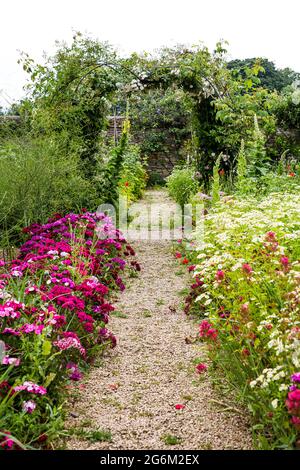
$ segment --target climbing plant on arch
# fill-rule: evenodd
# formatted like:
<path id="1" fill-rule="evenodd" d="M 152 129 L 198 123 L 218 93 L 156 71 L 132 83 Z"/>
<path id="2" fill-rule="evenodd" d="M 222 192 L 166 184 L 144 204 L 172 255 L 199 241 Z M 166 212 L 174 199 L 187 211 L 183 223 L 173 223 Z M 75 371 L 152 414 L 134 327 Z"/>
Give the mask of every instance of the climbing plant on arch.
<path id="1" fill-rule="evenodd" d="M 205 46 L 166 48 L 162 49 L 155 55 L 133 53 L 129 58 L 121 58 L 110 45 L 84 37 L 77 32 L 71 46 L 59 45 L 57 53 L 46 61 L 46 66 L 35 65 L 27 55 L 23 56 L 23 66 L 31 75 L 31 99 L 29 107 L 31 111 L 33 132 L 53 133 L 62 140 L 68 152 L 75 150 L 79 153 L 85 173 L 89 177 L 94 174 L 97 160 L 97 152 L 101 133 L 105 128 L 109 105 L 121 97 L 129 102 L 136 93 L 145 93 L 153 88 L 167 89 L 174 86 L 182 91 L 186 104 L 191 116 L 191 128 L 194 163 L 203 181 L 207 183 L 213 167 L 216 156 L 221 152 L 229 155 L 227 162 L 232 162 L 243 137 L 246 142 L 251 138 L 253 118 L 256 113 L 261 129 L 271 133 L 275 128 L 275 119 L 272 113 L 273 101 L 276 101 L 276 94 L 260 87 L 258 73 L 263 69 L 257 64 L 246 70 L 242 77 L 226 67 L 226 50 L 223 43 L 218 43 L 212 54 Z"/>

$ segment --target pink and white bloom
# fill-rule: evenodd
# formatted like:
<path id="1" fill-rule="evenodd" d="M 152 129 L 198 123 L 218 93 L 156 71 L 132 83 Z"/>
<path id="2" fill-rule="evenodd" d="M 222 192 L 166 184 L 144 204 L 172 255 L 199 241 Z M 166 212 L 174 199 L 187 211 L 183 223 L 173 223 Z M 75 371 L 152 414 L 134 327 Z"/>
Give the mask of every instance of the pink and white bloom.
<path id="1" fill-rule="evenodd" d="M 30 400 L 26 401 L 24 401 L 22 406 L 23 410 L 24 411 L 30 414 L 34 411 L 36 407 L 36 403 L 34 401 Z"/>

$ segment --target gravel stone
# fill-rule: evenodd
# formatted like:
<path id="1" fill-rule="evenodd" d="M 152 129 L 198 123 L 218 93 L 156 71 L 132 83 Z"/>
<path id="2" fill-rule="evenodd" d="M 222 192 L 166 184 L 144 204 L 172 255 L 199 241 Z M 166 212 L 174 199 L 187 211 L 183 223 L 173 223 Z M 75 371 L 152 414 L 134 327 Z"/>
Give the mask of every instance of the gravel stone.
<path id="1" fill-rule="evenodd" d="M 91 421 L 90 430 L 100 428 L 111 432 L 113 441 L 92 443 L 80 437 L 72 436 L 67 442 L 67 449 L 80 449 L 95 450 L 106 449 L 129 450 L 133 449 L 150 450 L 252 449 L 252 441 L 247 412 L 221 411 L 221 407 L 211 400 L 223 401 L 211 385 L 208 373 L 200 376 L 195 373 L 195 365 L 191 362 L 197 358 L 205 359 L 205 345 L 190 343 L 185 340 L 196 335 L 197 331 L 194 321 L 183 314 L 181 303 L 184 298 L 177 293 L 189 285 L 188 274 L 176 275 L 179 269 L 178 262 L 171 253 L 171 241 L 157 242 L 140 241 L 133 244 L 142 268 L 138 278 L 130 279 L 129 285 L 116 304 L 117 310 L 127 315 L 127 318 L 111 317 L 110 327 L 118 339 L 117 348 L 105 354 L 100 367 L 93 367 L 85 379 L 86 386 L 72 406 L 72 413 L 80 416 L 82 423 Z M 145 200 L 173 204 L 167 197 L 165 191 L 147 191 Z M 180 439 L 176 445 L 167 445 L 164 440 L 165 435 L 175 436 Z M 185 408 L 179 411 L 175 409 L 175 404 L 184 404 Z M 74 419 L 66 423 L 69 428 L 74 427 Z"/>

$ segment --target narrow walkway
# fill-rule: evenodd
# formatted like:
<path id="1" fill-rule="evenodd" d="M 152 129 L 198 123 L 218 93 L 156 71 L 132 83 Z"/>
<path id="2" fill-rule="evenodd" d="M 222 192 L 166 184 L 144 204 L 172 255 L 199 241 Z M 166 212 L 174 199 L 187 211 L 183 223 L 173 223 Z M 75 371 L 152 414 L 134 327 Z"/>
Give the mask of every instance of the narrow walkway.
<path id="1" fill-rule="evenodd" d="M 71 410 L 79 417 L 69 418 L 68 426 L 79 426 L 87 423 L 90 430 L 98 428 L 111 431 L 112 441 L 92 443 L 78 437 L 71 437 L 67 443 L 68 449 L 185 449 L 189 450 L 214 449 L 251 449 L 251 434 L 242 415 L 234 412 L 222 412 L 219 405 L 211 400 L 221 400 L 212 389 L 208 376 L 197 377 L 193 360 L 203 357 L 205 353 L 202 345 L 188 343 L 185 339 L 196 334 L 197 329 L 193 321 L 185 317 L 181 307 L 184 296 L 179 294 L 188 284 L 187 276 L 172 256 L 170 242 L 138 242 L 135 246 L 142 270 L 138 278 L 133 280 L 116 305 L 118 311 L 126 315 L 126 318 L 113 317 L 109 326 L 118 338 L 118 347 L 106 356 L 101 367 L 92 369 L 86 380 L 87 386 Z M 149 199 L 163 202 L 167 200 L 165 193 L 151 191 L 145 196 Z M 175 409 L 175 404 L 184 404 L 185 408 L 179 411 Z M 178 439 L 176 445 L 170 445 L 170 441 L 174 436 Z"/>

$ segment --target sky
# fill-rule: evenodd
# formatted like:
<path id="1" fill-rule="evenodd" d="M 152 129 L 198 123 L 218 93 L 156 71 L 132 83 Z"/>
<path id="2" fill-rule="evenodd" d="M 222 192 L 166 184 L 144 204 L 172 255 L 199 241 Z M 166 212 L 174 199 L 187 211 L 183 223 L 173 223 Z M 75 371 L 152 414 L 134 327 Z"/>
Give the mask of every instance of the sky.
<path id="1" fill-rule="evenodd" d="M 300 72 L 299 38 L 300 8 L 299 0 L 140 0 L 10 0 L 0 2 L 0 105 L 5 106 L 25 95 L 23 89 L 27 77 L 18 63 L 19 51 L 24 51 L 37 61 L 42 61 L 44 51 L 50 55 L 55 50 L 54 45 L 56 40 L 71 41 L 73 31 L 80 31 L 100 40 L 106 40 L 117 47 L 124 55 L 134 51 L 153 50 L 158 47 L 179 44 L 197 44 L 201 41 L 212 50 L 218 40 L 223 39 L 229 42 L 229 58 L 266 57 L 274 61 L 278 67 L 289 67 Z"/>

